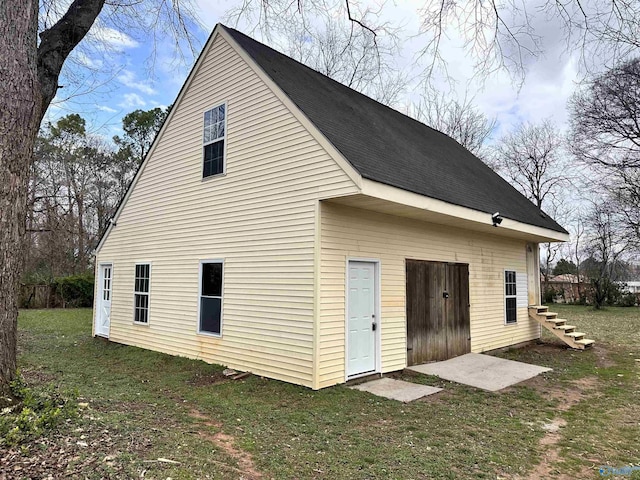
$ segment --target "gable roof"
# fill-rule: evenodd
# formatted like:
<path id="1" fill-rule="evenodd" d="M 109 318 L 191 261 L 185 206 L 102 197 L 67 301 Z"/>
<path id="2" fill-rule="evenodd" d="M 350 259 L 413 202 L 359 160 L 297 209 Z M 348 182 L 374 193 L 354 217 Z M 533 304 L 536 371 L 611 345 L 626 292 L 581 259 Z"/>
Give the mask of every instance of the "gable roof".
<path id="1" fill-rule="evenodd" d="M 492 214 L 497 211 L 506 218 L 563 233 L 568 232 L 543 212 L 478 158 L 450 137 L 331 79 L 324 75 L 231 28 L 220 25 L 295 104 L 344 157 L 364 178 L 453 204 Z"/>

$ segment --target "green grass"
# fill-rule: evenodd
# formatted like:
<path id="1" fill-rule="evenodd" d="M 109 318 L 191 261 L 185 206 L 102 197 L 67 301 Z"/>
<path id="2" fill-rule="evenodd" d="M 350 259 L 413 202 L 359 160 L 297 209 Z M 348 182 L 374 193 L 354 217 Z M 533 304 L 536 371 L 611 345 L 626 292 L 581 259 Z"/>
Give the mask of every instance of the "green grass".
<path id="1" fill-rule="evenodd" d="M 549 310 L 558 312 L 560 317 L 569 319 L 572 324 L 579 327 L 579 331 L 587 333 L 588 338 L 596 339 L 602 342 L 631 347 L 640 347 L 640 308 L 632 307 L 608 307 L 602 310 L 595 310 L 594 308 L 574 305 L 553 304 Z"/>
<path id="2" fill-rule="evenodd" d="M 561 473 L 577 478 L 578 471 L 597 478 L 597 467 L 605 463 L 616 467 L 640 463 L 639 437 L 640 349 L 637 336 L 640 325 L 639 309 L 613 309 L 595 313 L 583 307 L 562 307 L 561 313 L 598 341 L 597 349 L 575 353 L 556 344 L 502 352 L 502 356 L 552 367 L 554 372 L 498 393 L 490 393 L 424 376 L 400 374 L 411 381 L 446 387 L 442 393 L 405 405 L 339 386 L 318 391 L 253 376 L 234 382 L 221 376 L 221 367 L 90 338 L 91 315 L 89 310 L 22 311 L 20 317 L 20 364 L 27 382 L 37 388 L 52 382 L 62 388 L 77 391 L 80 403 L 89 403 L 80 416 L 46 438 L 23 447 L 22 460 L 41 452 L 52 452 L 62 444 L 72 445 L 73 454 L 63 466 L 65 475 L 86 478 L 138 478 L 144 470 L 145 478 L 239 478 L 248 466 L 238 452 L 247 452 L 264 478 L 329 478 L 333 479 L 370 478 L 424 479 L 429 478 L 493 478 L 497 476 L 526 475 L 540 463 L 546 450 L 539 442 L 545 435 L 542 425 L 559 416 L 569 423 L 560 432 L 558 461 L 553 464 L 552 476 Z M 578 388 L 584 393 L 567 411 L 558 412 L 563 393 Z M 210 439 L 219 431 L 232 438 L 235 451 L 225 449 Z M 210 423 L 194 418 L 194 410 L 207 416 Z M 176 460 L 181 464 L 158 463 L 157 458 Z M 579 387 L 574 384 L 587 378 L 591 382 Z M 87 443 L 87 447 L 77 447 L 77 441 Z M 2 474 L 2 454 L 0 450 L 0 478 Z"/>

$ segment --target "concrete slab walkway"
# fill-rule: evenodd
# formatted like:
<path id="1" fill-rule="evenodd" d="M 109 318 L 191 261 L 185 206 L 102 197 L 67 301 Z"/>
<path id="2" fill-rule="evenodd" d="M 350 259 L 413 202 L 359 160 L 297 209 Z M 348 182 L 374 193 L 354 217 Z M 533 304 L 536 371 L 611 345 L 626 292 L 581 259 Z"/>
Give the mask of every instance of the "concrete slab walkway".
<path id="1" fill-rule="evenodd" d="M 350 388 L 371 393 L 378 396 L 407 403 L 423 397 L 429 395 L 436 393 L 443 389 L 389 378 L 382 378 L 370 381 L 350 387 Z"/>
<path id="2" fill-rule="evenodd" d="M 490 391 L 497 391 L 536 376 L 541 373 L 552 370 L 548 368 L 500 358 L 484 354 L 471 353 L 443 361 L 408 367 L 410 370 L 429 375 L 435 375 L 444 379 Z"/>

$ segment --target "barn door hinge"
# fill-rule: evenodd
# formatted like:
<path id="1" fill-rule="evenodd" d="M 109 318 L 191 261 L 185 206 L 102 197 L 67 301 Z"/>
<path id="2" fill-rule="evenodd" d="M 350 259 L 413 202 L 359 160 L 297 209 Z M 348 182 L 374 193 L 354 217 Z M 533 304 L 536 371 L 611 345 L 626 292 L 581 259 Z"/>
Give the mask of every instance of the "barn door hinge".
<path id="1" fill-rule="evenodd" d="M 377 326 L 376 322 L 372 322 L 372 331 L 376 331 Z"/>

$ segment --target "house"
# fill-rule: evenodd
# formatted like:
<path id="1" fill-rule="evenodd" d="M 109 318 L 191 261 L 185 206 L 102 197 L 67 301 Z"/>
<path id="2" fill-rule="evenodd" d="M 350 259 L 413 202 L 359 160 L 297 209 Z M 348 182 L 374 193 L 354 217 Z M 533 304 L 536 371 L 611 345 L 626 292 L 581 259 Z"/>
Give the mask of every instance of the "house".
<path id="1" fill-rule="evenodd" d="M 177 98 L 168 117 L 96 251 L 96 301 L 93 333 L 115 342 L 198 359 L 317 389 L 369 374 L 395 371 L 410 365 L 527 342 L 540 337 L 540 324 L 527 310 L 540 302 L 538 243 L 568 240 L 567 232 L 467 150 L 447 136 L 362 95 L 223 25 L 217 25 Z"/>
<path id="2" fill-rule="evenodd" d="M 624 282 L 621 282 L 623 287 L 625 291 L 631 294 L 638 295 L 640 295 L 640 281 L 628 281 Z"/>
<path id="3" fill-rule="evenodd" d="M 573 274 L 559 274 L 542 281 L 542 288 L 543 292 L 552 292 L 554 303 L 575 303 L 586 299 L 590 300 L 593 294 L 593 287 L 587 278 L 581 275 L 579 281 L 577 275 Z"/>

